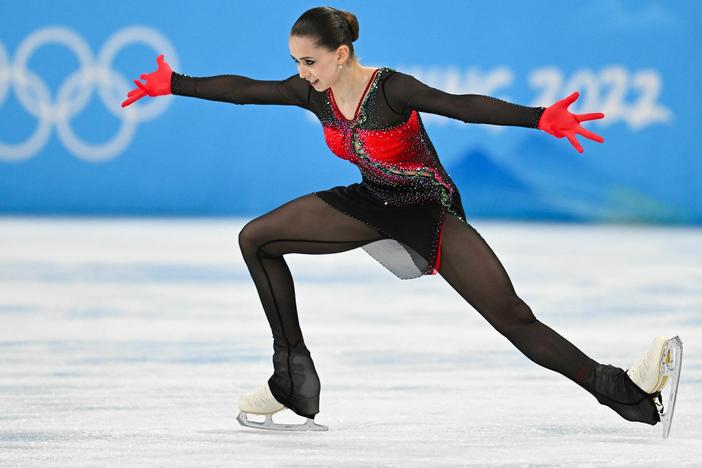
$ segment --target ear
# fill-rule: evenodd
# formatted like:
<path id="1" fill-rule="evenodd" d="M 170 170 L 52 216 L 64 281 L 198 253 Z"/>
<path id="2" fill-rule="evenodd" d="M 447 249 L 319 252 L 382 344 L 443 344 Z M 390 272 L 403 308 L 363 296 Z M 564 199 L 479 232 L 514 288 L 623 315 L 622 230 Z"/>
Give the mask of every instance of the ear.
<path id="1" fill-rule="evenodd" d="M 344 44 L 342 44 L 342 45 L 338 47 L 336 52 L 337 56 L 337 62 L 342 64 L 345 63 L 348 58 L 350 54 L 350 50 L 348 46 Z"/>

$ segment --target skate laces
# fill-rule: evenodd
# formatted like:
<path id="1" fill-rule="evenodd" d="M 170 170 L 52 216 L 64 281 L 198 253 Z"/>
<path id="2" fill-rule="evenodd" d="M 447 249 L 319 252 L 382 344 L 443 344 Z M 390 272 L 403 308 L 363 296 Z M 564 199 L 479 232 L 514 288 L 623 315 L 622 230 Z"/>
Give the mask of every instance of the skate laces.
<path id="1" fill-rule="evenodd" d="M 255 404 L 258 408 L 263 406 L 265 401 L 263 389 L 260 389 L 254 396 Z"/>
<path id="2" fill-rule="evenodd" d="M 632 369 L 630 369 L 631 373 L 630 377 L 639 385 L 639 383 L 644 381 L 649 372 L 651 359 L 652 359 L 652 350 L 649 350 L 646 355 L 639 359 Z"/>
<path id="3" fill-rule="evenodd" d="M 249 404 L 257 408 L 260 408 L 264 406 L 267 399 L 266 388 L 263 386 L 253 393 L 245 396 Z"/>

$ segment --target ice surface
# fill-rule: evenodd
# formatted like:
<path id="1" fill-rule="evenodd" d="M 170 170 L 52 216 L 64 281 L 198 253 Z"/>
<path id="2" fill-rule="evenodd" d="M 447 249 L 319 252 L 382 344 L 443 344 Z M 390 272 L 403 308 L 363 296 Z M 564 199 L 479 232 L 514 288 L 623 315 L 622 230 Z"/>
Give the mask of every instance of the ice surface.
<path id="1" fill-rule="evenodd" d="M 685 359 L 670 440 L 661 439 L 661 427 L 628 422 L 561 375 L 532 363 L 500 335 L 438 275 L 401 282 L 360 249 L 333 255 L 286 255 L 294 277 L 301 325 L 323 384 L 318 422 L 330 426 L 327 433 L 274 433 L 241 427 L 235 420 L 239 395 L 259 387 L 271 374 L 272 339 L 258 297 L 238 249 L 237 236 L 245 220 L 195 220 L 16 218 L 0 218 L 0 466 L 300 466 L 590 466 L 702 466 L 702 230 L 693 228 L 627 227 L 526 223 L 472 222 L 504 263 L 519 295 L 530 305 L 536 316 L 597 361 L 627 368 L 645 351 L 655 334 L 680 335 L 685 345 Z M 301 420 L 290 413 L 279 420 Z"/>

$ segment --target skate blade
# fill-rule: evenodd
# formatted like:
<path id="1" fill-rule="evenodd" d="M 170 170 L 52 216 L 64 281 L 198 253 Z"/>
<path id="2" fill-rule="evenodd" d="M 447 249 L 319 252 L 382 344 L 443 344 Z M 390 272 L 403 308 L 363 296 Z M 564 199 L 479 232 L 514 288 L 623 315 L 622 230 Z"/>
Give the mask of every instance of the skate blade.
<path id="1" fill-rule="evenodd" d="M 273 422 L 271 414 L 265 415 L 265 421 L 263 422 L 252 421 L 248 420 L 247 413 L 242 411 L 237 417 L 237 421 L 243 426 L 260 429 L 284 431 L 328 431 L 328 427 L 326 426 L 315 423 L 312 418 L 307 418 L 304 424 L 282 424 Z"/>
<path id="2" fill-rule="evenodd" d="M 661 358 L 661 366 L 670 365 L 672 361 L 672 354 L 669 349 L 665 349 L 663 356 L 665 356 Z M 661 375 L 660 379 L 658 384 L 654 390 L 654 393 L 662 390 L 666 385 L 668 383 L 669 377 L 668 375 Z"/>
<path id="3" fill-rule="evenodd" d="M 661 350 L 659 359 L 660 367 L 659 375 L 658 380 L 654 386 L 653 390 L 648 393 L 656 393 L 662 391 L 668 382 L 669 378 L 668 374 L 664 372 L 664 368 L 672 363 L 672 358 L 669 344 L 670 340 L 669 338 L 664 344 Z"/>
<path id="4" fill-rule="evenodd" d="M 663 438 L 666 439 L 669 437 L 676 401 L 682 363 L 682 356 L 683 344 L 679 336 L 675 336 L 666 342 L 663 353 L 665 357 L 661 362 L 661 372 L 671 383 L 668 396 L 667 407 L 660 411 L 660 417 L 663 427 Z"/>

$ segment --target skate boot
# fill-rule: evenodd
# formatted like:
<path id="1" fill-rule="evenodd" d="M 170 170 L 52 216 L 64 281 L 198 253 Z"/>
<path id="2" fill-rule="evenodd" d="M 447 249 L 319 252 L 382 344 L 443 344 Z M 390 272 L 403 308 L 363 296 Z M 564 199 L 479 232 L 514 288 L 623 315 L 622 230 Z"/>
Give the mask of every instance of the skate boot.
<path id="1" fill-rule="evenodd" d="M 668 438 L 672 421 L 673 412 L 676 400 L 682 361 L 682 342 L 678 335 L 671 339 L 664 336 L 655 337 L 646 353 L 628 370 L 627 374 L 636 385 L 648 394 L 658 395 L 658 410 L 663 427 L 663 437 Z M 669 381 L 671 382 L 668 398 L 667 409 L 663 407 L 661 392 Z"/>
<path id="2" fill-rule="evenodd" d="M 643 390 L 649 394 L 653 394 L 663 389 L 668 380 L 668 375 L 660 372 L 660 364 L 665 361 L 670 362 L 671 355 L 669 351 L 664 355 L 668 338 L 663 336 L 657 336 L 652 342 L 647 352 L 633 365 L 626 372 L 633 382 Z"/>
<path id="3" fill-rule="evenodd" d="M 284 405 L 280 403 L 273 397 L 267 384 L 262 386 L 254 392 L 241 396 L 239 400 L 239 406 L 240 410 L 249 414 L 267 415 L 271 415 L 286 408 Z"/>
<path id="4" fill-rule="evenodd" d="M 282 404 L 276 400 L 270 391 L 268 384 L 262 386 L 253 393 L 243 395 L 239 401 L 240 412 L 236 419 L 243 426 L 262 429 L 277 430 L 289 430 L 293 431 L 312 430 L 322 431 L 327 430 L 327 427 L 314 423 L 312 419 L 308 418 L 304 424 L 282 424 L 273 422 L 272 415 L 287 408 Z M 253 421 L 248 419 L 248 414 L 265 415 L 265 421 L 261 422 Z"/>
<path id="5" fill-rule="evenodd" d="M 310 354 L 303 342 L 290 347 L 274 342 L 274 353 L 273 357 L 274 373 L 270 378 L 266 385 L 250 396 L 242 397 L 240 404 L 241 412 L 237 418 L 242 425 L 264 429 L 285 430 L 327 430 L 327 427 L 314 423 L 313 419 L 319 411 L 320 382 Z M 304 424 L 277 424 L 272 421 L 272 414 L 286 408 L 307 419 Z M 263 424 L 247 420 L 246 414 L 266 414 L 266 420 Z"/>

